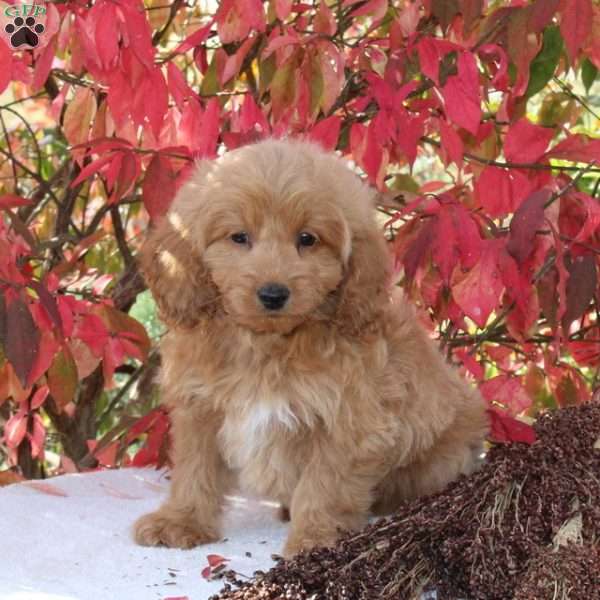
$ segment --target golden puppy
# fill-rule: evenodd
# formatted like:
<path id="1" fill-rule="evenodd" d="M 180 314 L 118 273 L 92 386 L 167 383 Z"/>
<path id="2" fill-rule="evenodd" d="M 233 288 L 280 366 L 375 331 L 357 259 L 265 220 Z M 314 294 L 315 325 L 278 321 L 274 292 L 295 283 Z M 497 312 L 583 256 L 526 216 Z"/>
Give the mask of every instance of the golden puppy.
<path id="1" fill-rule="evenodd" d="M 400 501 L 439 490 L 460 474 L 471 471 L 487 428 L 484 406 L 478 395 L 444 361 L 405 303 L 391 303 L 388 287 L 389 260 L 384 241 L 373 219 L 372 193 L 341 159 L 305 142 L 268 140 L 233 151 L 214 161 L 200 164 L 194 176 L 180 191 L 166 217 L 152 231 L 141 253 L 141 265 L 169 330 L 162 344 L 162 391 L 173 420 L 174 464 L 170 497 L 160 509 L 137 520 L 134 537 L 139 544 L 187 548 L 219 539 L 223 496 L 236 480 L 247 490 L 279 501 L 291 514 L 291 527 L 284 551 L 287 556 L 315 545 L 331 545 L 342 531 L 364 526 L 370 511 L 390 512 Z"/>

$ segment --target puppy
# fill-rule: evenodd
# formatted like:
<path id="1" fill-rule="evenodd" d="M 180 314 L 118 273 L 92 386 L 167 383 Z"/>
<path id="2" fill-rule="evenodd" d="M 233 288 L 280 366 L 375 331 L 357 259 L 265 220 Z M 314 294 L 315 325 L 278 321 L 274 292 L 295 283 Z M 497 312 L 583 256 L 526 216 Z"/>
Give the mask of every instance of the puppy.
<path id="1" fill-rule="evenodd" d="M 191 180 L 182 187 L 166 217 L 153 228 L 141 252 L 141 266 L 169 331 L 162 344 L 162 392 L 172 418 L 174 464 L 170 496 L 160 509 L 137 520 L 133 531 L 138 544 L 187 548 L 219 539 L 224 495 L 236 482 L 249 491 L 279 501 L 292 518 L 284 553 L 289 556 L 316 545 L 332 545 L 341 531 L 363 527 L 370 512 L 389 513 L 402 501 L 438 491 L 460 474 L 471 471 L 488 425 L 482 400 L 445 362 L 404 301 L 391 302 L 388 287 L 390 262 L 383 237 L 374 222 L 372 193 L 341 159 L 303 141 L 266 140 L 200 164 Z"/>

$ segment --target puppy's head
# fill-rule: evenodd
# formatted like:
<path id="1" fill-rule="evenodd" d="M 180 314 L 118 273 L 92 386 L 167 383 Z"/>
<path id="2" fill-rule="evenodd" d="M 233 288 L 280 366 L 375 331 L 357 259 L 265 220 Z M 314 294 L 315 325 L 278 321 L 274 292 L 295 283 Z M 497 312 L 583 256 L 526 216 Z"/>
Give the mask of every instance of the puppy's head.
<path id="1" fill-rule="evenodd" d="M 339 158 L 305 142 L 269 140 L 233 151 L 215 161 L 201 163 L 191 180 L 184 185 L 166 216 L 151 233 L 141 253 L 142 268 L 158 303 L 163 318 L 169 325 L 190 327 L 222 310 L 239 324 L 259 332 L 288 332 L 309 319 L 331 319 L 347 330 L 358 330 L 373 319 L 384 298 L 388 261 L 383 241 L 373 221 L 371 193 Z"/>

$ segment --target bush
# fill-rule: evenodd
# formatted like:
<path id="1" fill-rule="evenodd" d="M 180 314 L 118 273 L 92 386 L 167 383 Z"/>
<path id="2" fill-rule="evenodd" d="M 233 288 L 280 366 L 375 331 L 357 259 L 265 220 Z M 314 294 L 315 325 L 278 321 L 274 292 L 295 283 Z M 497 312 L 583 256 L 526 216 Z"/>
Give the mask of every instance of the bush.
<path id="1" fill-rule="evenodd" d="M 542 409 L 585 402 L 596 384 L 600 353 L 598 272 L 600 211 L 598 199 L 600 149 L 596 75 L 600 62 L 600 6 L 591 0 L 487 3 L 476 0 L 362 1 L 223 0 L 220 4 L 153 0 L 97 0 L 87 3 L 57 2 L 36 8 L 35 20 L 44 27 L 35 46 L 8 32 L 0 41 L 1 140 L 0 161 L 0 417 L 4 421 L 3 458 L 27 476 L 107 465 L 163 461 L 168 418 L 159 408 L 152 382 L 159 360 L 152 343 L 161 335 L 134 256 L 147 223 L 164 214 L 195 159 L 206 159 L 268 135 L 304 136 L 349 157 L 378 192 L 378 211 L 395 261 L 397 281 L 420 308 L 422 318 L 449 357 L 471 375 L 497 415 L 534 415 Z M 17 3 L 4 9 L 2 28 L 13 23 Z M 495 420 L 495 438 L 513 434 Z"/>

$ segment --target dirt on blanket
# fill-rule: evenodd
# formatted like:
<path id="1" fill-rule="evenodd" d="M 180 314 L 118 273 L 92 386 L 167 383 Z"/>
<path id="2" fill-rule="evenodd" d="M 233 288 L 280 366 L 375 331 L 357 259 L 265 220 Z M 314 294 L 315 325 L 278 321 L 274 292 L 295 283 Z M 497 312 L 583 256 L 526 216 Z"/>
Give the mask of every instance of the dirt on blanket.
<path id="1" fill-rule="evenodd" d="M 578 407 L 566 408 L 540 417 L 535 426 L 537 440 L 533 445 L 517 444 L 497 445 L 490 450 L 484 465 L 477 473 L 457 480 L 441 493 L 405 505 L 393 516 L 376 522 L 359 533 L 346 535 L 335 548 L 318 548 L 288 560 L 280 559 L 271 571 L 256 573 L 253 579 L 244 581 L 234 572 L 226 572 L 227 583 L 222 592 L 210 600 L 320 600 L 417 599 L 423 591 L 437 589 L 437 600 L 600 600 L 600 403 L 592 403 Z"/>

